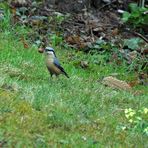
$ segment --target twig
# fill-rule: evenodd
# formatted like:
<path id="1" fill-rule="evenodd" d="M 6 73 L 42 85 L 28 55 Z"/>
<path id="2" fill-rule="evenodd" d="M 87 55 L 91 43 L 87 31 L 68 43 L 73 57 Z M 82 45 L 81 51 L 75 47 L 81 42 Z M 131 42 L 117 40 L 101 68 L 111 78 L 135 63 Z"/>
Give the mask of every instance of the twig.
<path id="1" fill-rule="evenodd" d="M 124 30 L 133 34 L 141 38 L 147 43 L 148 43 L 148 39 L 141 34 L 132 30 L 125 28 Z"/>
<path id="2" fill-rule="evenodd" d="M 103 9 L 103 8 L 108 6 L 112 4 L 118 0 L 113 0 L 115 1 L 111 1 L 111 2 L 106 4 L 99 8 L 99 10 Z"/>
<path id="3" fill-rule="evenodd" d="M 148 43 L 148 39 L 141 34 L 137 32 L 134 31 L 133 34 L 134 34 L 141 38 L 146 42 Z"/>
<path id="4" fill-rule="evenodd" d="M 92 27 L 91 26 L 90 30 L 93 42 L 95 41 L 93 31 Z"/>

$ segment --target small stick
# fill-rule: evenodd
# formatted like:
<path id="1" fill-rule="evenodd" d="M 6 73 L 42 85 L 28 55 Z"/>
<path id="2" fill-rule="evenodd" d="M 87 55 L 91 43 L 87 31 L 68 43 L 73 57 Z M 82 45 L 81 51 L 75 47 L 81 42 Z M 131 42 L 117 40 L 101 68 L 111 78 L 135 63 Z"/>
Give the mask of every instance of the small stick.
<path id="1" fill-rule="evenodd" d="M 129 32 L 135 35 L 136 35 L 141 38 L 147 43 L 148 43 L 148 39 L 141 34 L 137 32 L 130 30 L 126 28 L 124 30 Z"/>
<path id="2" fill-rule="evenodd" d="M 117 1 L 118 0 L 115 0 L 111 2 L 106 4 L 99 8 L 99 10 L 103 9 L 104 7 L 108 6 Z"/>
<path id="3" fill-rule="evenodd" d="M 141 34 L 137 32 L 133 32 L 133 33 L 141 38 L 146 42 L 148 43 L 148 39 Z"/>

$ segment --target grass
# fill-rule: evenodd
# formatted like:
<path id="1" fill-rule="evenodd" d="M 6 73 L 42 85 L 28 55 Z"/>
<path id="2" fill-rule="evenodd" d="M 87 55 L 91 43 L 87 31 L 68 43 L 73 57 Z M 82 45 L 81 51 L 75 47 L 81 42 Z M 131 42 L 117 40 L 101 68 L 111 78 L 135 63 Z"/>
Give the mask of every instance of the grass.
<path id="1" fill-rule="evenodd" d="M 43 54 L 39 54 L 36 47 L 32 45 L 29 49 L 24 48 L 19 36 L 28 33 L 23 27 L 18 27 L 19 35 L 16 35 L 16 30 L 11 31 L 7 30 L 1 31 L 0 36 L 0 107 L 0 147 L 71 147 L 146 147 L 148 146 L 146 134 L 132 130 L 124 129 L 126 130 L 121 130 L 120 125 L 128 125 L 124 113 L 124 109 L 128 108 L 132 108 L 136 110 L 147 106 L 148 103 L 147 98 L 147 87 L 141 86 L 140 85 L 132 89 L 135 90 L 142 90 L 143 93 L 136 95 L 130 92 L 116 90 L 103 86 L 99 80 L 114 73 L 118 73 L 118 78 L 127 81 L 134 79 L 135 75 L 133 72 L 129 72 L 127 66 L 123 64 L 119 66 L 114 63 L 105 63 L 104 58 L 105 55 L 93 55 L 85 54 L 71 50 L 72 49 L 66 50 L 60 47 L 55 49 L 58 56 L 64 68 L 70 76 L 70 80 L 62 75 L 58 78 L 51 79 L 44 64 L 44 58 Z M 89 67 L 85 69 L 82 69 L 79 64 L 83 60 L 89 61 Z"/>

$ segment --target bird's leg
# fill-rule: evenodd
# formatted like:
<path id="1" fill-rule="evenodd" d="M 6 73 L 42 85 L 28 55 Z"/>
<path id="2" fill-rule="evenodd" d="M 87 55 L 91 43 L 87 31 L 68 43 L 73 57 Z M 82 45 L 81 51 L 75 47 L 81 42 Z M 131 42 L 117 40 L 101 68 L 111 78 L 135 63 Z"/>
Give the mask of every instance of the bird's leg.
<path id="1" fill-rule="evenodd" d="M 53 73 L 50 72 L 51 77 L 52 79 Z"/>
<path id="2" fill-rule="evenodd" d="M 49 77 L 49 81 L 51 82 L 52 81 L 53 73 L 50 72 L 50 76 L 52 77 Z"/>

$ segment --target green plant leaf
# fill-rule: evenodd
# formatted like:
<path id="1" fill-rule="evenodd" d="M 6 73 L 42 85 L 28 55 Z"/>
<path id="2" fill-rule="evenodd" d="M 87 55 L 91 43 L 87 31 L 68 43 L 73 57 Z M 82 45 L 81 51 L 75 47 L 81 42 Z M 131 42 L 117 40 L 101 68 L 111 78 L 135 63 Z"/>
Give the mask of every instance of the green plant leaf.
<path id="1" fill-rule="evenodd" d="M 123 15 L 122 20 L 123 22 L 127 22 L 129 19 L 131 15 L 129 12 L 124 12 Z"/>
<path id="2" fill-rule="evenodd" d="M 129 46 L 127 47 L 133 50 L 135 50 L 139 48 L 139 43 L 141 43 L 141 39 L 139 38 L 134 38 L 130 39 L 125 39 L 124 42 L 124 46 Z"/>
<path id="3" fill-rule="evenodd" d="M 131 3 L 130 5 L 129 3 L 129 8 L 131 11 L 132 12 L 137 11 L 138 7 L 139 8 L 136 3 Z"/>
<path id="4" fill-rule="evenodd" d="M 140 18 L 141 13 L 139 11 L 135 11 L 130 15 L 134 18 L 140 17 L 138 18 Z"/>
<path id="5" fill-rule="evenodd" d="M 59 44 L 62 43 L 62 37 L 58 36 L 55 34 L 56 35 L 52 35 L 51 38 L 53 47 L 54 47 Z"/>

